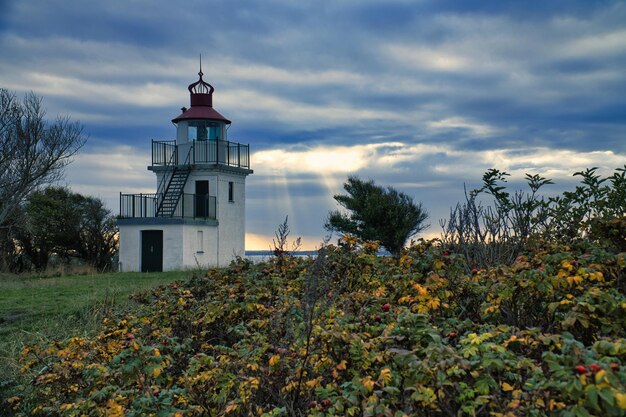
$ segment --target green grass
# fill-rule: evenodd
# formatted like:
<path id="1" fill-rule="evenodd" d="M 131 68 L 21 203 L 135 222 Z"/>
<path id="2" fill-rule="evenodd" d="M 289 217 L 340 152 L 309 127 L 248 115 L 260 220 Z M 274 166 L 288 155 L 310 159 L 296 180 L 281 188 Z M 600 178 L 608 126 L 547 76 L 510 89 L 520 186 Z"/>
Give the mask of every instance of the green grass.
<path id="1" fill-rule="evenodd" d="M 0 275 L 0 369 L 9 370 L 14 376 L 17 369 L 17 356 L 25 344 L 91 334 L 96 331 L 103 318 L 118 309 L 128 306 L 130 295 L 178 280 L 188 280 L 195 271 L 178 271 L 158 273 L 110 273 L 60 276 L 14 275 Z"/>

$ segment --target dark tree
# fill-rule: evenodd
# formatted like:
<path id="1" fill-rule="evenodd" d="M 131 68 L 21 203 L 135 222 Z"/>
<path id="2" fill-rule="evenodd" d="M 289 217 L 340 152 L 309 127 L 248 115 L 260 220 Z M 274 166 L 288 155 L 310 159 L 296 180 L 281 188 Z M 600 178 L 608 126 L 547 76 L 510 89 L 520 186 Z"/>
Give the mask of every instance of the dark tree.
<path id="1" fill-rule="evenodd" d="M 112 258 L 118 249 L 118 232 L 113 214 L 104 205 L 100 199 L 93 197 L 83 197 L 81 208 L 81 214 L 79 231 L 79 246 L 77 250 L 79 257 L 89 264 L 100 270 L 104 270 L 112 268 Z"/>
<path id="2" fill-rule="evenodd" d="M 43 190 L 33 192 L 28 198 L 23 210 L 24 223 L 16 227 L 16 237 L 23 254 L 30 262 L 35 269 L 45 269 L 48 265 L 50 258 L 53 254 L 66 261 L 74 254 L 74 248 L 79 238 L 79 224 L 81 216 L 80 207 L 82 200 L 82 196 L 75 194 L 64 188 L 58 187 L 50 187 Z"/>
<path id="3" fill-rule="evenodd" d="M 105 208 L 101 200 L 81 195 L 61 187 L 50 187 L 43 190 L 32 192 L 22 210 L 23 224 L 16 228 L 16 240 L 23 255 L 35 269 L 43 269 L 47 267 L 51 256 L 55 255 L 62 262 L 68 262 L 72 258 L 76 258 L 101 270 L 110 268 L 111 259 L 117 248 L 117 233 L 114 223 L 114 219 L 109 210 Z"/>
<path id="4" fill-rule="evenodd" d="M 411 197 L 390 187 L 385 188 L 377 185 L 372 181 L 364 181 L 352 175 L 343 186 L 348 195 L 335 195 L 334 199 L 350 213 L 343 213 L 339 211 L 331 211 L 325 226 L 326 230 L 338 232 L 342 234 L 353 234 L 365 240 L 377 240 L 390 252 L 395 255 L 399 254 L 410 237 L 423 230 L 429 226 L 422 224 L 429 216 L 420 203 L 415 203 Z"/>

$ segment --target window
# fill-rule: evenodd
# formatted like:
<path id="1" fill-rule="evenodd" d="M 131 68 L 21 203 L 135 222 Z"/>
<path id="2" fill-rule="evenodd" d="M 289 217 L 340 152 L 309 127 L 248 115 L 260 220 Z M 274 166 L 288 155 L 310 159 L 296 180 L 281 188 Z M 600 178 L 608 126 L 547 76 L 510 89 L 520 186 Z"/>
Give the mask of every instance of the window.
<path id="1" fill-rule="evenodd" d="M 203 141 L 210 140 L 218 140 L 218 132 L 219 126 L 214 122 L 210 122 L 197 120 L 193 121 L 189 121 L 188 128 L 188 140 L 192 141 L 195 140 Z"/>
<path id="2" fill-rule="evenodd" d="M 199 231 L 201 230 L 197 231 L 197 253 L 204 253 L 203 248 L 203 231 Z"/>
<path id="3" fill-rule="evenodd" d="M 234 184 L 233 182 L 229 182 L 228 185 L 228 194 L 229 202 L 234 202 Z"/>

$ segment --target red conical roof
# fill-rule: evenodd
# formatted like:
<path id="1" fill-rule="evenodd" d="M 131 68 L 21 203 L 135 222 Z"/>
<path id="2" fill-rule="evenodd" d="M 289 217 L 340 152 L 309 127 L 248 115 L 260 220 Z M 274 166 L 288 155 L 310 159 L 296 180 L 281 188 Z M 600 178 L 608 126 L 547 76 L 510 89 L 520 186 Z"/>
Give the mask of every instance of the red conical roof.
<path id="1" fill-rule="evenodd" d="M 201 119 L 218 120 L 229 124 L 232 122 L 223 116 L 212 107 L 212 95 L 214 91 L 213 87 L 202 79 L 203 74 L 201 69 L 200 69 L 198 81 L 189 85 L 188 89 L 190 93 L 190 104 L 192 106 L 188 109 L 184 109 L 182 113 L 171 121 L 177 123 L 182 120 L 195 119 Z"/>

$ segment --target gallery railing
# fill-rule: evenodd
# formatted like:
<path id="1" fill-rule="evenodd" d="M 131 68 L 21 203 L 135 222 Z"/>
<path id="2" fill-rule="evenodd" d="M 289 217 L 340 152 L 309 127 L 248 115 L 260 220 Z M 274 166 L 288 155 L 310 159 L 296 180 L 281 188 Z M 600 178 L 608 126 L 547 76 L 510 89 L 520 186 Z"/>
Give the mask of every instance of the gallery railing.
<path id="1" fill-rule="evenodd" d="M 181 198 L 177 206 L 172 215 L 166 217 L 179 218 L 210 219 L 216 219 L 216 197 L 212 196 L 196 194 L 182 194 Z M 160 198 L 160 194 L 124 194 L 120 193 L 120 218 L 156 218 L 157 209 Z"/>
<path id="2" fill-rule="evenodd" d="M 195 164 L 221 164 L 234 167 L 249 169 L 250 165 L 249 145 L 226 141 L 218 140 L 198 140 L 189 142 L 185 144 L 177 145 L 175 141 L 156 141 L 152 140 L 152 165 L 156 165 L 167 166 L 172 164 L 179 165 L 179 160 L 178 155 L 181 155 L 181 148 L 186 148 L 182 154 L 190 153 L 191 157 L 188 163 Z"/>

